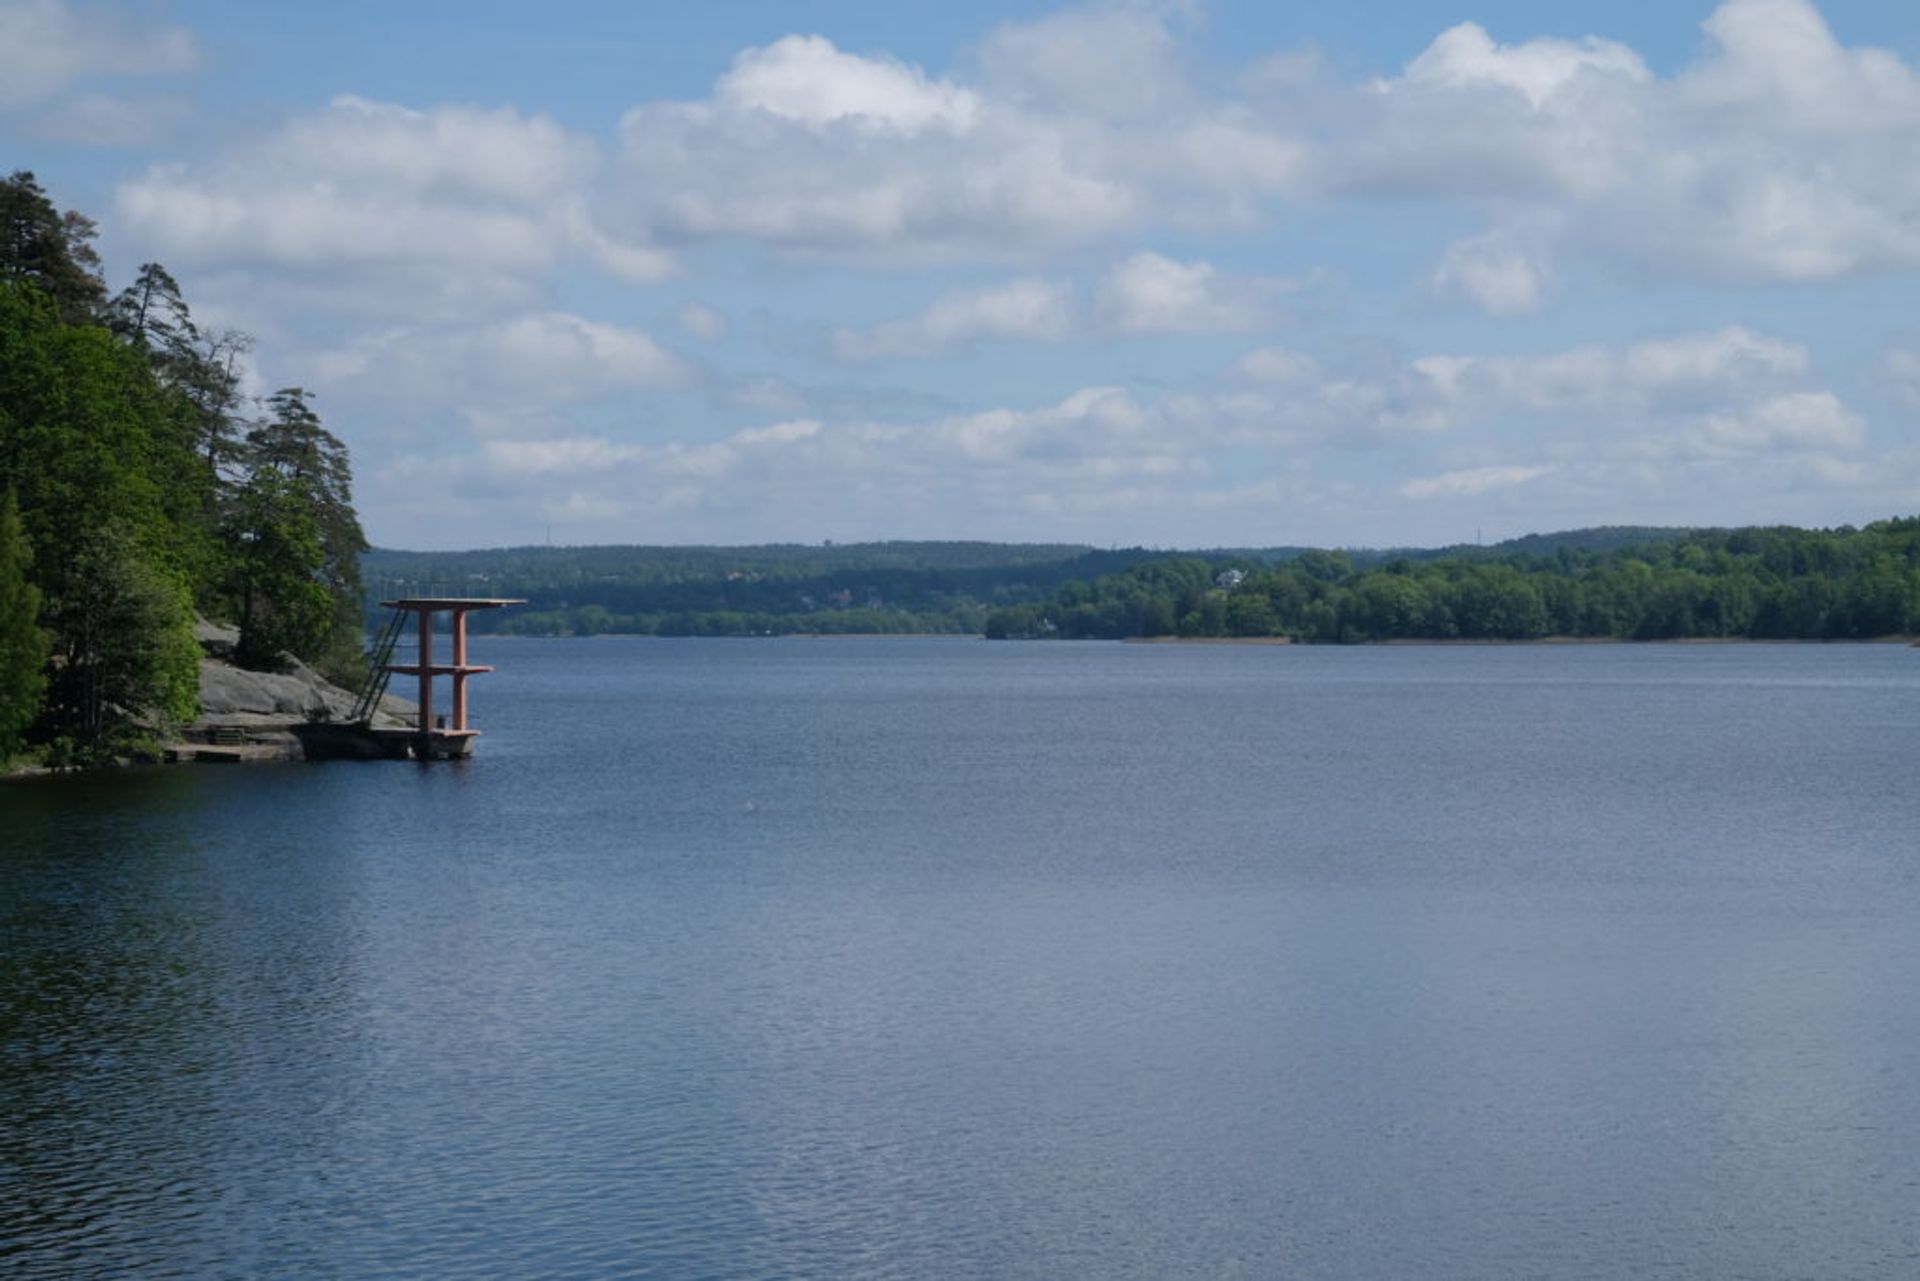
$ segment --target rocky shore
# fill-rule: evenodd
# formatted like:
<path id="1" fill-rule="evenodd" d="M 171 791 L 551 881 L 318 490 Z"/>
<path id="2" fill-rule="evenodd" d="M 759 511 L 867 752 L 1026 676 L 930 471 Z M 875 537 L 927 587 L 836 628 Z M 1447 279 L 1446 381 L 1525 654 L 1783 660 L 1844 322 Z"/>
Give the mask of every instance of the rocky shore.
<path id="1" fill-rule="evenodd" d="M 352 709 L 357 693 L 334 685 L 305 663 L 289 658 L 282 672 L 259 672 L 237 668 L 229 660 L 238 636 L 232 629 L 203 621 L 195 629 L 205 654 L 201 662 L 200 717 L 179 731 L 179 743 L 169 751 L 176 759 L 195 759 L 199 747 L 243 748 L 247 750 L 223 754 L 229 759 L 302 759 L 301 745 L 292 730 L 295 725 L 316 720 L 345 721 Z M 408 700 L 387 693 L 374 716 L 375 724 L 399 726 L 410 723 L 418 708 Z"/>

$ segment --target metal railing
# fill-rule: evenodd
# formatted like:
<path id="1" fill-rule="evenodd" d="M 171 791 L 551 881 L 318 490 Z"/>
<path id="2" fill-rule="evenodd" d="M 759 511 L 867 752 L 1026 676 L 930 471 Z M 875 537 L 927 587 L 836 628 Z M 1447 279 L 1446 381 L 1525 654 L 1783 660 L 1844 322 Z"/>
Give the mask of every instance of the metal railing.
<path id="1" fill-rule="evenodd" d="M 370 722 L 374 713 L 386 691 L 391 675 L 388 668 L 392 655 L 408 617 L 407 611 L 393 610 L 370 649 L 368 674 L 348 718 L 352 722 Z"/>

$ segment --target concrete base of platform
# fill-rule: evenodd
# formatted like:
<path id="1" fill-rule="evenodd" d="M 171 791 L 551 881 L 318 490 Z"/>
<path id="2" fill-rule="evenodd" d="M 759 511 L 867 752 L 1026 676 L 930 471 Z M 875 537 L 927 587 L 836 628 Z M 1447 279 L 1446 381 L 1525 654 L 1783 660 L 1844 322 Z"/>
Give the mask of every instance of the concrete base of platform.
<path id="1" fill-rule="evenodd" d="M 435 729 L 424 732 L 414 728 L 374 727 L 356 723 L 317 722 L 294 726 L 293 730 L 308 760 L 348 760 L 403 759 L 428 760 L 460 759 L 471 755 L 478 730 L 458 731 Z"/>

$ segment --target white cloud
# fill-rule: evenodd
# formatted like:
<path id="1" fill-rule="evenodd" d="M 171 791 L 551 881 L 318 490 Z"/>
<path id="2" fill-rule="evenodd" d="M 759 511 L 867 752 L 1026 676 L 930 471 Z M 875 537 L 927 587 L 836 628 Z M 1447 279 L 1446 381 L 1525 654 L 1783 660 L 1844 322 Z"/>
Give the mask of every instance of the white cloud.
<path id="1" fill-rule="evenodd" d="M 1808 0 L 1726 0 L 1708 19 L 1703 57 L 1674 76 L 1656 77 L 1633 49 L 1598 36 L 1501 42 L 1470 22 L 1442 33 L 1396 77 L 1343 86 L 1315 73 L 1223 81 L 1198 76 L 1163 15 L 1137 9 L 1075 11 L 999 28 L 983 42 L 972 81 L 842 51 L 820 37 L 794 37 L 744 52 L 705 100 L 636 106 L 623 126 L 621 208 L 642 240 L 746 239 L 778 251 L 889 262 L 1017 256 L 1163 230 L 1255 228 L 1291 204 L 1461 198 L 1483 206 L 1487 226 L 1448 248 L 1427 281 L 1437 292 L 1510 316 L 1543 306 L 1561 254 L 1596 255 L 1662 274 L 1715 281 L 1820 281 L 1879 268 L 1920 268 L 1920 145 L 1920 76 L 1891 52 L 1841 47 Z"/>
<path id="2" fill-rule="evenodd" d="M 1403 497 L 1420 499 L 1439 497 L 1451 498 L 1476 496 L 1492 490 L 1522 485 L 1554 471 L 1551 466 L 1535 465 L 1506 465 L 1457 470 L 1414 479 L 1401 485 L 1396 492 Z"/>
<path id="3" fill-rule="evenodd" d="M 1535 111 L 1576 90 L 1582 78 L 1614 78 L 1643 84 L 1653 78 L 1641 58 L 1625 45 L 1591 36 L 1577 42 L 1543 37 L 1515 46 L 1498 46 L 1481 26 L 1467 21 L 1444 32 L 1405 69 L 1403 84 L 1455 90 L 1492 89 L 1516 93 Z"/>
<path id="4" fill-rule="evenodd" d="M 716 308 L 697 301 L 690 301 L 678 308 L 674 314 L 675 321 L 687 333 L 705 342 L 717 342 L 727 337 L 731 323 L 725 313 Z"/>
<path id="5" fill-rule="evenodd" d="M 1160 16 L 1096 11 L 1003 26 L 983 43 L 977 83 L 933 76 L 890 59 L 847 53 L 820 37 L 790 37 L 744 53 L 701 101 L 643 103 L 627 113 L 622 126 L 620 202 L 634 228 L 666 241 L 740 238 L 786 253 L 855 258 L 862 263 L 1012 257 L 1088 243 L 1163 221 L 1188 226 L 1252 225 L 1262 199 L 1296 181 L 1304 145 L 1277 122 L 1257 120 L 1246 105 L 1197 93 Z"/>
<path id="6" fill-rule="evenodd" d="M 651 246 L 612 236 L 589 216 L 587 198 L 598 157 L 593 146 L 544 116 L 460 107 L 420 110 L 344 96 L 324 111 L 291 119 L 277 130 L 203 165 L 157 165 L 119 187 L 118 224 L 149 253 L 179 268 L 216 263 L 222 270 L 308 280 L 319 299 L 335 293 L 346 310 L 371 296 L 380 310 L 416 314 L 466 306 L 478 297 L 522 298 L 562 262 L 586 261 L 630 282 L 657 279 L 672 269 L 671 259 Z"/>
<path id="7" fill-rule="evenodd" d="M 1330 183 L 1345 191 L 1461 196 L 1485 202 L 1494 237 L 1548 224 L 1561 251 L 1623 259 L 1649 272 L 1715 282 L 1816 282 L 1882 269 L 1920 268 L 1920 186 L 1909 177 L 1920 164 L 1920 75 L 1889 51 L 1842 47 L 1809 0 L 1725 0 L 1704 23 L 1709 45 L 1701 59 L 1668 80 L 1655 80 L 1633 53 L 1609 42 L 1540 40 L 1500 47 L 1473 26 L 1447 32 L 1378 93 L 1379 103 L 1332 166 Z"/>
<path id="8" fill-rule="evenodd" d="M 494 323 L 464 327 L 440 327 L 382 332 L 310 358 L 313 380 L 349 396 L 406 402 L 428 410 L 444 406 L 483 407 L 492 415 L 540 405 L 588 403 L 627 393 L 669 390 L 692 385 L 696 373 L 686 361 L 662 348 L 644 331 L 596 322 L 564 312 L 529 313 Z"/>
<path id="9" fill-rule="evenodd" d="M 1523 357 L 1433 356 L 1413 361 L 1413 368 L 1455 412 L 1498 411 L 1591 413 L 1689 407 L 1748 397 L 1788 385 L 1807 374 L 1811 356 L 1803 346 L 1734 326 L 1719 330 L 1640 342 L 1623 347 L 1584 346 L 1550 354 Z"/>
<path id="10" fill-rule="evenodd" d="M 130 177 L 119 189 L 111 250 L 165 261 L 186 280 L 198 317 L 255 329 L 282 368 L 360 404 L 418 411 L 413 425 L 369 428 L 371 475 L 400 476 L 392 451 L 458 424 L 489 448 L 466 481 L 505 502 L 520 466 L 532 501 L 608 523 L 637 503 L 710 519 L 701 537 L 729 537 L 725 518 L 802 530 L 820 512 L 923 530 L 930 512 L 1063 522 L 1121 519 L 1134 502 L 1184 542 L 1179 514 L 1343 497 L 1377 516 L 1408 497 L 1527 505 L 1659 494 L 1679 506 L 1689 483 L 1775 496 L 1863 481 L 1868 424 L 1818 378 L 1810 347 L 1738 325 L 1522 354 L 1400 353 L 1327 337 L 1378 323 L 1376 283 L 1361 269 L 1326 328 L 1202 356 L 1232 366 L 1210 384 L 1179 365 L 1205 343 L 1168 344 L 1136 371 L 1174 390 L 1078 386 L 1135 370 L 1096 350 L 1020 362 L 1027 403 L 1005 406 L 949 370 L 917 387 L 874 369 L 808 369 L 822 351 L 849 365 L 963 353 L 982 344 L 1087 344 L 1146 335 L 1251 335 L 1280 322 L 1291 281 L 1231 272 L 1298 220 L 1303 244 L 1403 235 L 1426 264 L 1400 286 L 1509 317 L 1582 301 L 1589 280 L 1624 307 L 1639 280 L 1802 286 L 1920 269 L 1920 77 L 1900 55 L 1841 45 L 1807 0 L 1723 0 L 1691 65 L 1656 75 L 1634 51 L 1601 35 L 1543 38 L 1455 26 L 1387 79 L 1343 82 L 1324 62 L 1284 52 L 1237 73 L 1196 58 L 1183 21 L 1165 5 L 1102 5 L 1001 26 L 952 64 L 923 66 L 799 33 L 744 49 L 687 101 L 639 101 L 607 143 L 531 110 L 340 100 Z M 38 45 L 58 55 L 0 83 L 0 103 L 25 104 L 29 133 L 61 111 L 78 138 L 138 141 L 146 122 L 92 79 L 190 67 L 197 55 L 185 33 L 47 2 L 0 3 L 0 24 L 35 15 Z M 810 323 L 746 302 L 735 312 L 619 289 L 717 267 L 730 300 L 769 283 L 825 300 Z M 873 273 L 934 263 L 943 280 L 909 303 L 870 278 L 842 292 L 836 266 Z M 1920 354 L 1892 352 L 1881 370 L 1893 397 L 1920 407 Z M 660 344 L 659 333 L 718 343 L 712 374 Z M 149 42 L 141 67 L 119 66 L 131 31 Z M 690 424 L 666 443 L 661 399 Z"/>
<path id="11" fill-rule="evenodd" d="M 1873 271 L 1920 269 L 1920 75 L 1893 52 L 1840 46 L 1809 0 L 1725 0 L 1706 21 L 1703 55 L 1676 74 L 1658 78 L 1632 49 L 1597 35 L 1502 42 L 1471 22 L 1441 33 L 1395 77 L 1343 85 L 1297 57 L 1280 77 L 1271 58 L 1243 78 L 1201 73 L 1165 8 L 1125 6 L 1071 10 L 991 31 L 972 61 L 938 72 L 798 33 L 740 51 L 704 98 L 640 103 L 625 115 L 608 169 L 593 143 L 536 114 L 449 106 L 417 110 L 348 97 L 202 164 L 156 168 L 122 189 L 121 224 L 171 262 L 239 258 L 318 271 L 380 263 L 456 264 L 530 280 L 571 260 L 635 284 L 675 270 L 671 247 L 715 239 L 870 266 L 957 260 L 1005 261 L 1158 233 L 1258 229 L 1289 208 L 1417 199 L 1463 200 L 1482 208 L 1485 225 L 1446 248 L 1426 276 L 1432 291 L 1507 316 L 1550 302 L 1561 258 L 1590 256 L 1677 279 L 1810 283 Z M 196 56 L 185 32 L 78 17 L 56 0 L 0 8 L 45 56 L 8 79 L 0 92 L 38 101 L 89 69 L 185 68 Z M 1245 298 L 1193 312 L 1183 328 L 1232 328 L 1247 315 Z M 100 108 L 94 133 L 124 136 L 139 120 Z"/>
<path id="12" fill-rule="evenodd" d="M 1093 8 L 1063 11 L 1025 23 L 1003 25 L 988 36 L 977 55 L 993 93 L 1004 100 L 1050 112 L 1135 118 L 1191 108 L 1195 97 L 1185 61 L 1161 14 L 1139 9 Z"/>
<path id="13" fill-rule="evenodd" d="M 747 538 L 773 521 L 841 522 L 875 520 L 920 528 L 940 511 L 967 510 L 972 527 L 997 527 L 1009 537 L 1038 510 L 1110 511 L 1130 492 L 1138 500 L 1170 505 L 1185 490 L 1208 481 L 1209 462 L 1184 445 L 1165 413 L 1116 388 L 1094 386 L 1037 409 L 1001 409 L 916 422 L 783 420 L 711 441 L 630 442 L 592 434 L 485 441 L 477 452 L 456 458 L 403 457 L 372 476 L 373 489 L 404 493 L 430 473 L 448 493 L 491 493 L 506 484 L 549 511 L 596 512 L 605 520 L 673 517 L 682 539 L 719 526 Z"/>
<path id="14" fill-rule="evenodd" d="M 1279 385 L 1305 384 L 1318 380 L 1323 374 L 1321 363 L 1309 354 L 1282 347 L 1266 347 L 1248 353 L 1236 361 L 1229 373 L 1235 377 L 1253 382 Z"/>
<path id="15" fill-rule="evenodd" d="M 1538 261 L 1504 234 L 1489 233 L 1460 240 L 1448 247 L 1429 279 L 1430 288 L 1439 297 L 1464 299 L 1493 315 L 1510 316 L 1535 311 L 1542 305 L 1548 282 L 1548 273 Z"/>
<path id="16" fill-rule="evenodd" d="M 837 360 L 854 363 L 903 358 L 922 358 L 964 350 L 981 341 L 1056 343 L 1075 338 L 1229 332 L 1259 328 L 1277 320 L 1272 297 L 1293 284 L 1279 279 L 1234 277 L 1203 261 L 1182 262 L 1145 251 L 1113 264 L 1097 279 L 1085 304 L 1065 282 L 1029 277 L 944 295 L 919 314 L 864 329 L 841 327 L 832 334 L 832 351 Z"/>
<path id="17" fill-rule="evenodd" d="M 0 50 L 4 50 L 4 73 L 0 75 L 0 112 L 46 102 L 84 83 L 104 77 L 169 75 L 193 71 L 202 60 L 195 37 L 185 28 L 140 22 L 96 7 L 81 9 L 62 0 L 0 0 Z"/>
<path id="18" fill-rule="evenodd" d="M 971 124 L 979 108 L 974 94 L 948 82 L 930 80 L 923 72 L 886 57 L 864 57 L 843 52 L 822 36 L 794 36 L 738 54 L 731 70 L 714 84 L 714 101 L 722 108 L 736 112 L 756 112 L 818 128 L 840 125 L 912 135 L 933 127 L 963 133 Z"/>
<path id="19" fill-rule="evenodd" d="M 924 357 L 948 352 L 984 340 L 1040 342 L 1057 342 L 1069 336 L 1075 328 L 1075 310 L 1070 290 L 1059 282 L 1026 278 L 986 288 L 953 293 L 939 299 L 919 315 L 864 330 L 844 328 L 836 330 L 831 341 L 836 359 L 855 363 L 905 357 Z"/>
<path id="20" fill-rule="evenodd" d="M 1103 328 L 1122 334 L 1228 332 L 1259 328 L 1273 319 L 1267 300 L 1275 289 L 1275 283 L 1227 276 L 1205 261 L 1180 262 L 1152 252 L 1142 252 L 1112 267 L 1098 285 L 1094 299 L 1095 313 Z"/>
<path id="21" fill-rule="evenodd" d="M 1864 422 L 1830 392 L 1797 392 L 1769 398 L 1750 406 L 1706 414 L 1671 443 L 1677 451 L 1715 457 L 1740 455 L 1771 456 L 1799 453 L 1847 453 L 1860 449 L 1868 439 Z"/>
<path id="22" fill-rule="evenodd" d="M 1896 476 L 1920 476 L 1920 461 L 1867 471 L 1867 424 L 1834 393 L 1813 384 L 1810 356 L 1794 343 L 1733 327 L 1616 346 L 1587 346 L 1534 355 L 1427 356 L 1393 363 L 1325 357 L 1273 346 L 1247 353 L 1214 387 L 1145 393 L 1120 386 L 1090 386 L 1045 403 L 940 413 L 770 408 L 764 422 L 717 438 L 627 439 L 612 430 L 560 430 L 538 419 L 516 434 L 505 420 L 475 454 L 437 463 L 451 498 L 508 495 L 534 519 L 573 520 L 571 537 L 738 540 L 765 537 L 987 536 L 1143 540 L 1173 544 L 1458 538 L 1461 505 L 1519 531 L 1601 522 L 1782 520 L 1837 495 L 1894 492 Z M 428 464 L 402 461 L 374 472 L 375 493 L 406 494 Z"/>

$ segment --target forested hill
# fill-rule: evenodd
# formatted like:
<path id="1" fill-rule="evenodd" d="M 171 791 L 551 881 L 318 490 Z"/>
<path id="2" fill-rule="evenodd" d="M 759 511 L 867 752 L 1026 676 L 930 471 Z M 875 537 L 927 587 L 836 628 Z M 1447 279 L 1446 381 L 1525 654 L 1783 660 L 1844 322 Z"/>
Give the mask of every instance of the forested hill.
<path id="1" fill-rule="evenodd" d="M 241 362 L 252 340 L 232 331 L 205 331 L 195 323 L 179 283 L 159 263 L 148 263 L 117 293 L 102 278 L 89 218 L 57 209 L 29 172 L 0 179 L 0 765 L 25 752 L 53 765 L 85 765 L 141 748 L 196 712 L 200 668 L 195 613 L 238 625 L 240 662 L 270 669 L 291 653 L 350 681 L 362 657 L 358 557 L 366 545 L 352 503 L 346 448 L 323 424 L 304 388 L 286 387 L 256 402 L 242 393 Z"/>
<path id="2" fill-rule="evenodd" d="M 448 553 L 375 551 L 364 558 L 370 601 L 401 594 L 485 594 L 527 598 L 530 607 L 474 619 L 522 634 L 744 635 L 840 632 L 978 633 L 1035 637 L 1281 636 L 1310 641 L 1575 636 L 1853 636 L 1914 630 L 1914 540 L 1906 522 L 1893 522 L 1862 531 L 1744 530 L 1608 527 L 1532 535 L 1488 546 L 1338 551 L 1292 547 L 1176 552 L 1138 548 L 1102 551 L 1078 545 L 921 542 L 720 547 L 529 547 Z"/>
<path id="3" fill-rule="evenodd" d="M 1531 534 L 1491 544 L 1465 543 L 1436 547 L 1346 548 L 1341 551 L 1356 568 L 1366 568 L 1400 559 L 1420 561 L 1452 558 L 1497 560 L 1519 555 L 1552 555 L 1564 548 L 1580 551 L 1601 552 L 1677 541 L 1702 531 L 1684 527 L 1628 526 L 1603 526 L 1557 532 Z M 1290 561 L 1304 554 L 1327 549 L 1298 546 L 1200 549 L 1182 554 L 1215 562 L 1269 566 Z"/>
<path id="4" fill-rule="evenodd" d="M 1395 640 L 1534 640 L 1552 636 L 1630 639 L 1731 638 L 1778 639 L 1867 639 L 1920 632 L 1920 517 L 1877 522 L 1862 529 L 1807 530 L 1784 527 L 1688 531 L 1602 550 L 1583 548 L 1575 536 L 1521 542 L 1539 551 L 1479 549 L 1425 558 L 1403 555 L 1372 564 L 1341 552 L 1308 552 L 1273 565 L 1250 558 L 1162 557 L 1089 582 L 1067 584 L 1044 603 L 1009 606 L 991 612 L 986 634 L 997 637 L 1274 637 L 1341 643 Z"/>
<path id="5" fill-rule="evenodd" d="M 1043 601 L 1061 585 L 1114 573 L 1163 554 L 1137 549 L 1102 551 L 1077 545 L 964 542 L 880 542 L 837 545 L 524 547 L 462 552 L 371 551 L 362 562 L 371 605 L 397 595 L 465 594 L 525 598 L 527 608 L 473 616 L 473 625 L 522 634 L 593 634 L 610 632 L 680 635 L 855 632 L 980 633 L 992 607 Z"/>

